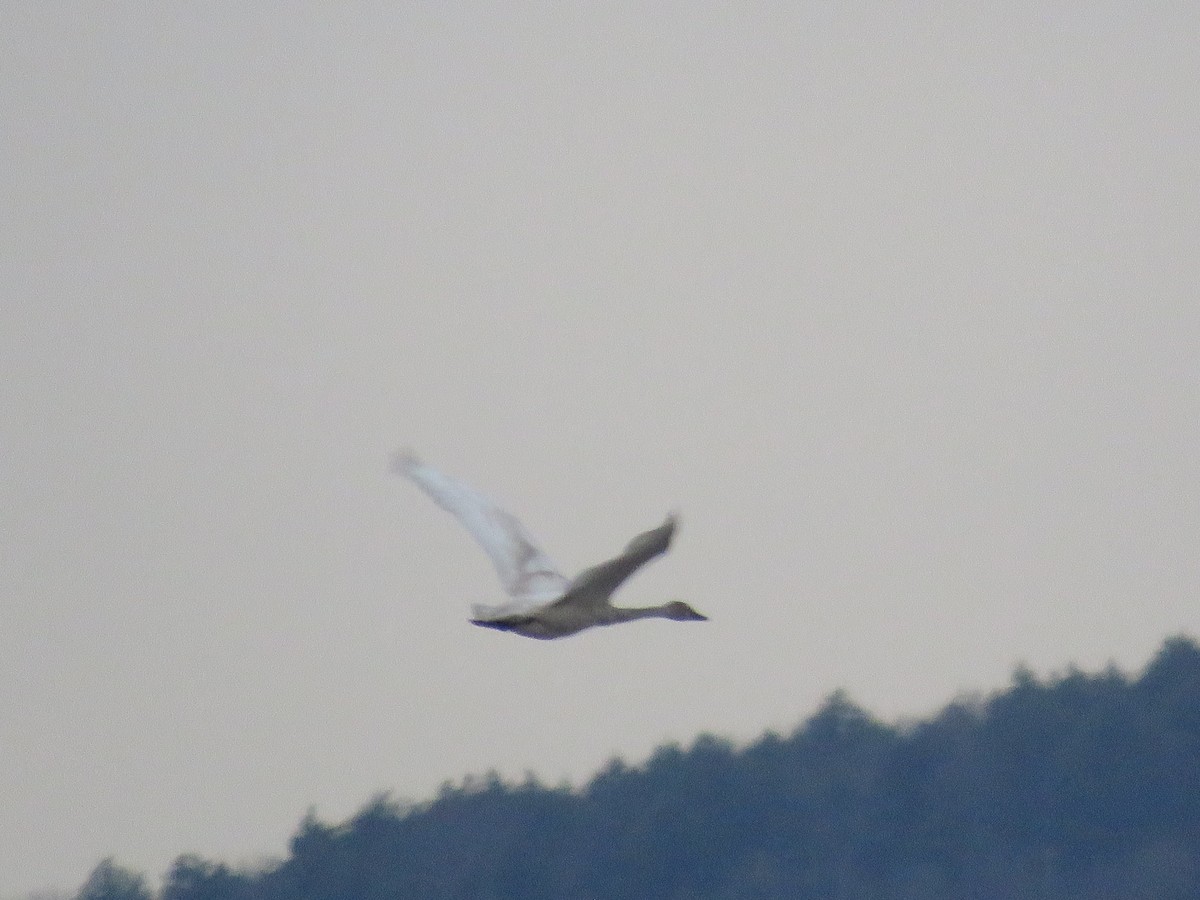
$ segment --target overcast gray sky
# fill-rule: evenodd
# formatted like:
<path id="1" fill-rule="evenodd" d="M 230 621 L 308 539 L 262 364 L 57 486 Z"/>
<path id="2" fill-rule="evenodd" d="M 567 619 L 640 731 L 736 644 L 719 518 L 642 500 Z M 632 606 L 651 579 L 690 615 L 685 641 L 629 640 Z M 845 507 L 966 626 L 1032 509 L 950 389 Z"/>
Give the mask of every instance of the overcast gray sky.
<path id="1" fill-rule="evenodd" d="M 885 719 L 928 713 L 960 692 L 1003 687 L 1016 664 L 1140 667 L 1167 634 L 1200 631 L 1200 114 L 1200 7 L 1195 4 L 440 3 L 6 3 L 0 38 L 0 896 L 53 885 L 73 889 L 104 854 L 157 876 L 183 851 L 236 861 L 280 853 L 307 808 L 340 820 L 382 789 L 425 799 L 441 781 L 488 770 L 581 781 L 614 754 L 639 762 L 659 743 L 713 731 L 740 740 L 796 725 L 837 687 Z M 683 514 L 676 547 L 622 590 L 629 605 L 682 596 L 712 618 L 705 626 L 652 621 L 544 644 L 469 626 L 466 606 L 500 595 L 489 562 L 451 518 L 386 469 L 389 452 L 403 444 L 508 503 L 567 571 L 598 561 L 675 507 Z"/>

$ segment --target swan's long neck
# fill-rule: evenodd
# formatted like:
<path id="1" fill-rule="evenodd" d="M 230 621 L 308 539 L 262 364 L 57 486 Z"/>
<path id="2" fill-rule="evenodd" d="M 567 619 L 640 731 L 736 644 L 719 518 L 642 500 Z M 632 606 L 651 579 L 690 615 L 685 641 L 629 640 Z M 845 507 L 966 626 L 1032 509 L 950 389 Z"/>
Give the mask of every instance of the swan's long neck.
<path id="1" fill-rule="evenodd" d="M 611 612 L 607 616 L 606 624 L 613 624 L 648 618 L 671 618 L 667 612 L 668 603 L 656 606 L 644 607 L 610 607 Z"/>

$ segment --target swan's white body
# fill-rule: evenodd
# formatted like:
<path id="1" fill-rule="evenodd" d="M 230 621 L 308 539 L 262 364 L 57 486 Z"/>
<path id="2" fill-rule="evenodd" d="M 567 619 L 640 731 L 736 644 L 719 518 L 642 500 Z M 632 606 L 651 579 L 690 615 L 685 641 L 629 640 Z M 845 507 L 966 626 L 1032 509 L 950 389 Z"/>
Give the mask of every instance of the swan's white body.
<path id="1" fill-rule="evenodd" d="M 518 520 L 473 488 L 426 465 L 409 452 L 402 451 L 393 458 L 393 469 L 421 487 L 435 502 L 458 518 L 490 557 L 511 600 L 498 606 L 473 605 L 471 623 L 544 640 L 567 636 L 589 627 L 655 617 L 686 621 L 701 621 L 707 619 L 680 600 L 641 609 L 612 607 L 610 596 L 635 570 L 667 550 L 676 527 L 676 518 L 670 515 L 663 525 L 635 537 L 620 555 L 567 579 L 535 544 Z"/>

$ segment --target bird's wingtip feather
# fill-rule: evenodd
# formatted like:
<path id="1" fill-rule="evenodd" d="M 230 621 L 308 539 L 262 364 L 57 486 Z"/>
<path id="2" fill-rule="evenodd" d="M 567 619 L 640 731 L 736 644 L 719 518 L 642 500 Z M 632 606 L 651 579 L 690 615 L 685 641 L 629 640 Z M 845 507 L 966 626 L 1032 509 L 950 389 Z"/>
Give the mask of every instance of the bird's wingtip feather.
<path id="1" fill-rule="evenodd" d="M 406 446 L 395 451 L 391 456 L 390 467 L 394 473 L 402 475 L 408 475 L 416 466 L 420 465 L 420 461 L 412 449 Z"/>

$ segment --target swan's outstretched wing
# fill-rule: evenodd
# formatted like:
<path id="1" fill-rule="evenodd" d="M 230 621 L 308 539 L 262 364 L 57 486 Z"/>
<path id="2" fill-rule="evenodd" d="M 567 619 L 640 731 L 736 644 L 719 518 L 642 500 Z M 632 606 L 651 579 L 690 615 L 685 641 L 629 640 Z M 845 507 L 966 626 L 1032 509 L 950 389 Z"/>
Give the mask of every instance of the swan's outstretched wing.
<path id="1" fill-rule="evenodd" d="M 418 485 L 440 506 L 454 515 L 466 528 L 490 557 L 505 589 L 516 603 L 505 605 L 504 609 L 521 609 L 549 602 L 561 597 L 569 581 L 559 572 L 551 561 L 534 543 L 517 519 L 471 487 L 438 471 L 422 462 L 409 451 L 400 451 L 392 459 L 392 469 Z"/>
<path id="2" fill-rule="evenodd" d="M 672 513 L 661 526 L 638 535 L 632 539 L 620 555 L 583 571 L 572 580 L 565 593 L 558 603 L 585 606 L 606 604 L 613 593 L 635 571 L 668 549 L 677 525 L 677 517 Z"/>

